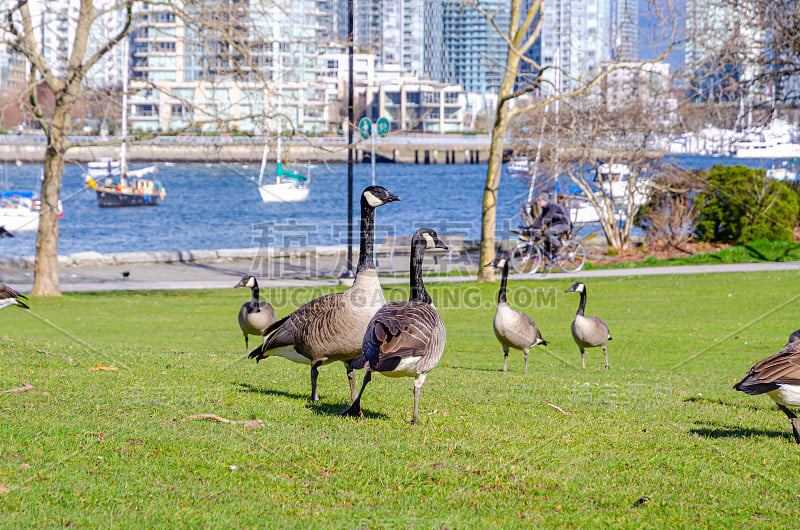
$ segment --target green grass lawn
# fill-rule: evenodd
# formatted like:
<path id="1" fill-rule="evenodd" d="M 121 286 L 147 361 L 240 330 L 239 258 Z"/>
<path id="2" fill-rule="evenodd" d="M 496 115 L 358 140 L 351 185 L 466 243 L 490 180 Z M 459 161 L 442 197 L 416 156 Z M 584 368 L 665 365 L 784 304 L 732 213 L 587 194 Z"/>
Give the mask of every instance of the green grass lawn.
<path id="1" fill-rule="evenodd" d="M 58 299 L 31 299 L 32 313 L 12 308 L 0 312 L 0 390 L 33 383 L 34 391 L 0 394 L 0 527 L 49 526 L 425 527 L 759 527 L 796 526 L 800 500 L 797 467 L 800 455 L 788 422 L 767 397 L 750 397 L 730 389 L 754 362 L 779 350 L 800 323 L 800 277 L 795 273 L 757 273 L 590 280 L 587 313 L 604 317 L 614 337 L 609 346 L 611 370 L 603 371 L 602 351 L 589 349 L 585 371 L 569 331 L 579 296 L 563 293 L 571 281 L 510 282 L 509 302 L 533 316 L 551 346 L 533 350 L 528 375 L 523 374 L 522 352 L 511 352 L 509 374 L 502 373 L 502 352 L 491 330 L 497 284 L 428 284 L 449 333 L 444 356 L 423 387 L 419 426 L 411 426 L 412 380 L 374 377 L 363 398 L 365 419 L 337 418 L 349 393 L 341 364 L 321 368 L 319 404 L 308 403 L 309 368 L 275 357 L 257 364 L 247 360 L 235 315 L 248 294 L 240 290 L 71 294 Z M 261 289 L 282 316 L 321 290 Z M 182 418 L 208 412 L 233 420 L 263 419 L 264 429 Z M 116 371 L 91 371 L 96 365 L 116 367 Z"/>

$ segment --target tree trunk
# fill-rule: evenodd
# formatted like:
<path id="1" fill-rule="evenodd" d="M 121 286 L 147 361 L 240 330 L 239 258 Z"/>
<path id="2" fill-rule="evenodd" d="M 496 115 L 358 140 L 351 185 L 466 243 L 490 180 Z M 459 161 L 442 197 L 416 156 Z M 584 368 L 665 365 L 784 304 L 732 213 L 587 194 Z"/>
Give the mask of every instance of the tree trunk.
<path id="1" fill-rule="evenodd" d="M 54 117 L 44 161 L 44 178 L 41 189 L 41 206 L 37 236 L 33 289 L 31 294 L 35 296 L 61 296 L 58 274 L 58 203 L 64 165 L 64 143 L 66 139 L 64 124 L 69 123 L 71 115 L 69 111 L 62 110 Z"/>
<path id="2" fill-rule="evenodd" d="M 487 268 L 483 266 L 493 261 L 495 257 L 496 235 L 496 211 L 498 190 L 501 178 L 503 153 L 506 133 L 508 128 L 509 115 L 508 104 L 514 96 L 515 85 L 519 71 L 520 55 L 514 50 L 519 50 L 530 27 L 529 22 L 520 29 L 521 0 L 512 0 L 510 8 L 511 13 L 509 35 L 513 48 L 509 46 L 503 80 L 498 91 L 498 102 L 493 129 L 486 182 L 482 204 L 482 218 L 480 256 L 478 282 L 494 281 L 494 268 Z"/>
<path id="3" fill-rule="evenodd" d="M 505 122 L 505 105 L 499 104 L 503 106 L 497 109 L 495 123 L 493 128 L 488 169 L 482 204 L 482 225 L 478 282 L 494 281 L 494 268 L 482 266 L 493 261 L 495 257 L 496 237 L 496 211 L 498 190 L 501 178 L 505 133 L 507 126 Z"/>

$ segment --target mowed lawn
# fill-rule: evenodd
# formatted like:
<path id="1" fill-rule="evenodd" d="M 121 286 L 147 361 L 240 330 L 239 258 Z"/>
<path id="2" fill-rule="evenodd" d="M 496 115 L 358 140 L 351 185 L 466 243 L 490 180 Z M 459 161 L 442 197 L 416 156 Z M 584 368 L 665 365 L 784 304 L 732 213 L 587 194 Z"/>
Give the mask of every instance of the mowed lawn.
<path id="1" fill-rule="evenodd" d="M 411 426 L 412 380 L 374 377 L 363 398 L 365 419 L 337 418 L 349 393 L 341 363 L 321 367 L 319 404 L 309 403 L 309 368 L 277 357 L 257 363 L 247 360 L 235 315 L 250 293 L 245 290 L 68 294 L 61 298 L 31 300 L 32 313 L 13 308 L 0 311 L 0 391 L 31 382 L 33 391 L 0 394 L 0 527 L 82 526 L 393 527 L 742 527 L 795 526 L 800 509 L 799 448 L 793 441 L 788 420 L 766 396 L 750 397 L 731 389 L 755 361 L 777 352 L 800 323 L 800 278 L 796 272 L 589 279 L 587 315 L 601 315 L 611 328 L 610 371 L 604 371 L 601 349 L 588 350 L 586 371 L 568 330 L 580 297 L 564 293 L 571 280 L 543 280 L 509 283 L 509 303 L 533 316 L 551 346 L 534 348 L 525 376 L 521 352 L 511 351 L 508 374 L 502 372 L 502 351 L 491 330 L 498 284 L 427 284 L 447 327 L 448 342 L 440 365 L 430 373 L 421 394 L 420 425 Z M 261 289 L 262 298 L 273 301 L 281 317 L 324 289 Z M 263 419 L 263 428 L 183 418 L 204 412 L 233 420 Z M 408 290 L 392 287 L 391 298 L 402 298 Z"/>

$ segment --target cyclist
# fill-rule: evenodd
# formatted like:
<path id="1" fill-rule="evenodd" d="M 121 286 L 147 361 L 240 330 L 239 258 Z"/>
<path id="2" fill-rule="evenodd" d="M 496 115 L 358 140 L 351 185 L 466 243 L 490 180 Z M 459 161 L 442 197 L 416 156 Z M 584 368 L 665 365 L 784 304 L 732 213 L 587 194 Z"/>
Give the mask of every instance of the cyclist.
<path id="1" fill-rule="evenodd" d="M 545 237 L 545 250 L 551 255 L 559 250 L 562 245 L 560 238 L 561 234 L 569 232 L 570 228 L 570 219 L 565 207 L 557 202 L 551 200 L 549 193 L 544 192 L 538 195 L 536 201 L 540 209 L 540 215 L 536 218 L 531 226 L 534 229 L 542 229 Z"/>

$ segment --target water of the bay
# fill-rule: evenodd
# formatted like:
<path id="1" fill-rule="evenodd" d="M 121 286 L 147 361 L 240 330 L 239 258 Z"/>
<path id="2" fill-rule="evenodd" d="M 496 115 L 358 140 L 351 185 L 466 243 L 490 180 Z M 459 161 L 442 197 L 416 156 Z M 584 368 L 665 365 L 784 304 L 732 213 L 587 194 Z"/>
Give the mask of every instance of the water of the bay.
<path id="1" fill-rule="evenodd" d="M 98 208 L 95 191 L 84 189 L 84 167 L 69 164 L 65 169 L 61 191 L 64 215 L 59 222 L 59 255 L 87 251 L 109 252 L 238 248 L 269 246 L 329 245 L 346 243 L 347 211 L 347 168 L 345 164 L 319 165 L 312 169 L 310 196 L 304 203 L 261 203 L 256 184 L 258 165 L 190 163 L 159 166 L 158 176 L 167 190 L 167 199 L 157 206 L 125 208 Z M 377 164 L 376 182 L 404 199 L 399 203 L 392 203 L 376 210 L 376 241 L 389 234 L 410 235 L 419 226 L 429 226 L 442 233 L 464 233 L 468 239 L 479 239 L 482 198 L 487 169 L 487 163 L 446 165 Z M 497 228 L 499 238 L 512 237 L 509 231 L 519 223 L 520 201 L 527 200 L 528 184 L 526 179 L 510 178 L 504 173 L 499 191 Z M 39 192 L 41 164 L 0 166 L 0 188 Z M 770 167 L 772 160 L 676 156 L 674 161 L 687 168 L 705 168 L 718 164 L 729 165 L 742 164 L 756 168 Z M 36 232 L 28 232 L 0 240 L 0 256 L 34 255 Z M 370 165 L 365 164 L 354 167 L 354 224 L 357 232 L 359 215 L 358 197 L 362 189 L 371 183 Z M 267 175 L 275 175 L 273 166 L 268 166 Z"/>

